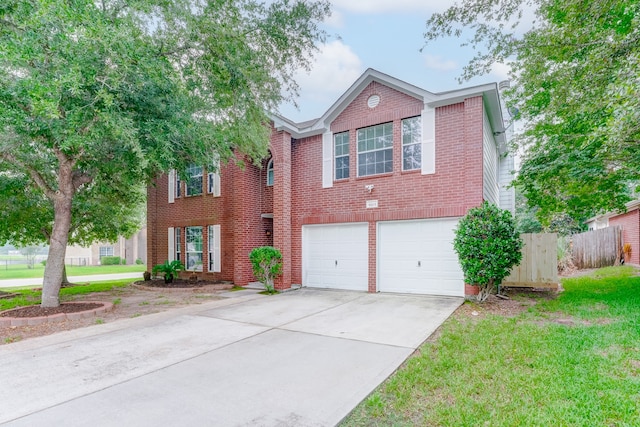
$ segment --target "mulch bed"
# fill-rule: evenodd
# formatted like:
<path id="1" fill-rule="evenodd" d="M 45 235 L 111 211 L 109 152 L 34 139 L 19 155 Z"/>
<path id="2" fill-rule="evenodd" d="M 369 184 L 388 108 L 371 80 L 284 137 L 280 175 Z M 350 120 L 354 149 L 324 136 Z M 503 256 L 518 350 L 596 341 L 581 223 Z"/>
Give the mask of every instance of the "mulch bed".
<path id="1" fill-rule="evenodd" d="M 200 288 L 208 286 L 213 286 L 218 287 L 221 289 L 227 288 L 231 289 L 234 285 L 227 281 L 222 281 L 200 280 L 196 281 L 181 279 L 175 279 L 170 283 L 165 283 L 164 279 L 155 279 L 147 281 L 138 281 L 134 283 L 135 286 L 143 288 L 174 289 L 185 289 Z"/>
<path id="2" fill-rule="evenodd" d="M 93 310 L 104 306 L 103 304 L 97 303 L 61 303 L 58 307 L 44 308 L 38 305 L 23 307 L 5 311 L 0 313 L 0 317 L 22 318 L 39 317 L 49 316 L 61 313 L 74 313 Z"/>

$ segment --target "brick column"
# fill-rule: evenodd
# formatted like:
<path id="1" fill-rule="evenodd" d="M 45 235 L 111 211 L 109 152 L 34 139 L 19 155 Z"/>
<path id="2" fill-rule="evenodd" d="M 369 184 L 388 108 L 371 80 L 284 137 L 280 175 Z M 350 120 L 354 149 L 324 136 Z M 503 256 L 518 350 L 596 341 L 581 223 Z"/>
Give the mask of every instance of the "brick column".
<path id="1" fill-rule="evenodd" d="M 463 172 L 465 176 L 463 182 L 465 196 L 464 200 L 465 212 L 471 208 L 481 205 L 483 200 L 483 113 L 484 109 L 482 96 L 465 99 L 464 104 L 464 151 L 465 155 Z"/>
<path id="2" fill-rule="evenodd" d="M 288 132 L 281 132 L 272 136 L 271 144 L 274 161 L 273 215 L 274 214 L 273 224 L 274 228 L 273 233 L 273 237 L 274 247 L 280 250 L 283 256 L 283 266 L 282 275 L 277 279 L 275 284 L 277 289 L 286 289 L 291 286 L 292 274 L 292 264 L 291 241 L 292 237 L 291 228 L 292 226 L 291 215 L 291 136 Z"/>
<path id="3" fill-rule="evenodd" d="M 255 280 L 248 255 L 252 249 L 262 244 L 264 234 L 260 217 L 261 207 L 259 201 L 260 170 L 247 161 L 244 170 L 234 166 L 232 185 L 234 196 L 232 200 L 233 246 L 234 250 L 233 277 L 234 285 L 244 286 L 248 283 Z"/>
<path id="4" fill-rule="evenodd" d="M 157 255 L 158 252 L 157 247 L 158 241 L 157 236 L 159 233 L 157 219 L 157 202 L 158 192 L 157 185 L 149 185 L 147 188 L 147 205 L 146 209 L 147 217 L 147 230 L 151 231 L 147 239 L 146 256 L 147 271 L 151 272 L 154 265 L 158 264 Z"/>
<path id="5" fill-rule="evenodd" d="M 368 241 L 368 256 L 369 254 L 368 262 L 369 266 L 368 281 L 368 292 L 376 292 L 377 278 L 377 221 L 369 221 L 368 230 L 369 234 Z"/>

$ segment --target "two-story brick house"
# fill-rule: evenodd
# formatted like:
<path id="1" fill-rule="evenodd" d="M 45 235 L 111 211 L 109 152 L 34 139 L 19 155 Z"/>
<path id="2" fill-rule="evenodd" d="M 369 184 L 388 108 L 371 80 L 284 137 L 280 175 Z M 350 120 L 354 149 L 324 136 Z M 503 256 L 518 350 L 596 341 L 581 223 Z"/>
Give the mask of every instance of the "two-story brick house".
<path id="1" fill-rule="evenodd" d="M 490 84 L 434 94 L 369 68 L 321 118 L 297 124 L 281 117 L 273 117 L 269 158 L 259 167 L 249 165 L 242 169 L 233 164 L 223 165 L 218 173 L 209 173 L 205 167 L 194 166 L 184 183 L 173 173 L 160 177 L 148 191 L 148 268 L 169 259 L 180 259 L 205 278 L 231 280 L 241 286 L 254 281 L 247 255 L 254 247 L 271 244 L 283 252 L 284 269 L 276 285 L 283 289 L 295 285 L 370 291 L 419 293 L 464 296 L 463 276 L 452 246 L 455 225 L 463 214 L 487 200 L 513 210 L 513 192 L 508 188 L 514 159 L 506 153 L 502 111 L 497 84 Z"/>

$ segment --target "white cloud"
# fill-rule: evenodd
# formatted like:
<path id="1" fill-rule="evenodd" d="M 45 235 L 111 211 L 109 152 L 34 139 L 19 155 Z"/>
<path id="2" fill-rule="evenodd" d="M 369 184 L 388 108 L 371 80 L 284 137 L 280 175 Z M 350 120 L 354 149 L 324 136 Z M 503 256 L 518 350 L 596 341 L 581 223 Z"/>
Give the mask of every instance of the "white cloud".
<path id="1" fill-rule="evenodd" d="M 458 69 L 458 65 L 455 61 L 446 59 L 438 55 L 434 55 L 426 54 L 425 57 L 425 64 L 428 69 L 439 71 L 449 71 Z"/>
<path id="2" fill-rule="evenodd" d="M 511 68 L 509 62 L 505 63 L 493 63 L 491 71 L 489 75 L 497 81 L 510 80 L 509 72 Z"/>
<path id="3" fill-rule="evenodd" d="M 344 26 L 344 15 L 339 11 L 334 8 L 332 11 L 331 16 L 327 18 L 324 22 L 329 26 L 336 28 L 343 28 Z"/>
<path id="4" fill-rule="evenodd" d="M 426 1 L 424 0 L 332 0 L 332 5 L 351 12 L 362 13 L 377 13 L 394 12 L 405 13 L 414 11 L 427 12 L 431 13 L 444 10 L 455 3 L 455 0 Z"/>
<path id="5" fill-rule="evenodd" d="M 360 59 L 349 46 L 344 44 L 341 40 L 334 40 L 322 46 L 319 53 L 315 56 L 310 74 L 305 71 L 298 72 L 295 78 L 306 98 L 321 102 L 333 102 L 363 73 L 363 66 Z"/>

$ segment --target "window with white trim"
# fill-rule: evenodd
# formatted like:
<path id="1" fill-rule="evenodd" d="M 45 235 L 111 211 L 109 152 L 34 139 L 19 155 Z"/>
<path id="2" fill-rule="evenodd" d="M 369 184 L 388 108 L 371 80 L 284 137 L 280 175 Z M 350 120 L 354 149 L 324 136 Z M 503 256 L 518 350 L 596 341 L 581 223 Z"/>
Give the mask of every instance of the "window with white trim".
<path id="1" fill-rule="evenodd" d="M 175 196 L 176 198 L 180 198 L 181 196 L 181 181 L 180 177 L 178 173 L 176 173 L 175 176 Z"/>
<path id="2" fill-rule="evenodd" d="M 99 257 L 101 258 L 105 256 L 114 256 L 114 250 L 113 246 L 103 246 L 99 247 Z"/>
<path id="3" fill-rule="evenodd" d="M 335 180 L 337 180 L 349 178 L 349 131 L 345 132 L 334 134 L 334 151 L 335 173 Z"/>
<path id="4" fill-rule="evenodd" d="M 221 261 L 220 230 L 220 225 L 208 225 L 208 272 L 221 272 Z"/>
<path id="5" fill-rule="evenodd" d="M 274 184 L 274 169 L 273 158 L 271 158 L 268 163 L 267 166 L 267 172 L 266 185 L 269 186 L 273 186 Z"/>
<path id="6" fill-rule="evenodd" d="M 187 176 L 185 196 L 189 196 L 200 195 L 203 191 L 203 167 L 201 166 L 190 165 L 187 169 Z"/>
<path id="7" fill-rule="evenodd" d="M 177 227 L 176 227 L 174 231 L 175 235 L 174 241 L 175 247 L 175 254 L 174 259 L 177 260 L 181 261 L 181 228 Z"/>
<path id="8" fill-rule="evenodd" d="M 358 171 L 358 176 L 366 176 L 393 172 L 393 123 L 386 123 L 365 128 L 358 129 L 357 133 Z"/>
<path id="9" fill-rule="evenodd" d="M 403 164 L 402 169 L 406 171 L 410 170 L 421 169 L 422 163 L 422 121 L 420 116 L 418 116 L 402 120 L 402 156 Z"/>
<path id="10" fill-rule="evenodd" d="M 203 227 L 197 226 L 193 226 L 191 227 L 185 227 L 186 253 L 186 269 L 190 271 L 202 271 L 203 253 Z"/>

